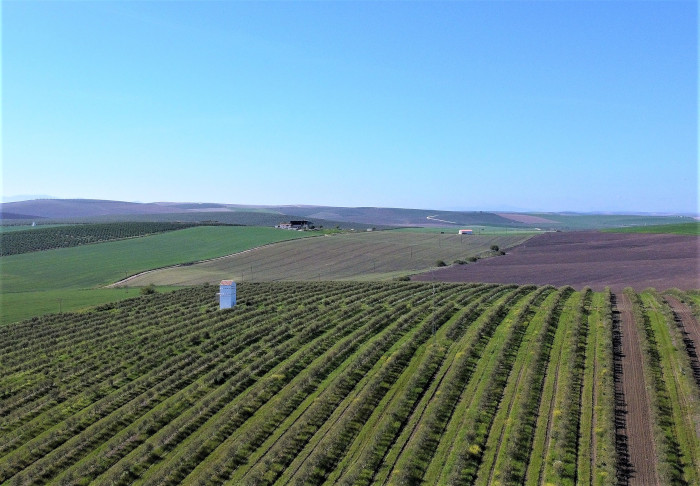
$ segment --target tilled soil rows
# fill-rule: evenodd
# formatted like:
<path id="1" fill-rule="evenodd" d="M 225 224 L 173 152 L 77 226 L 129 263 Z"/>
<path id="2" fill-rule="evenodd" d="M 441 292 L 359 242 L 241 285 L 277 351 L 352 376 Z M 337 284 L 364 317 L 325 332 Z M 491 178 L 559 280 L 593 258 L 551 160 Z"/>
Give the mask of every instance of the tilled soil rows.
<path id="1" fill-rule="evenodd" d="M 578 289 L 588 286 L 595 291 L 602 291 L 607 285 L 615 292 L 629 286 L 637 290 L 653 287 L 660 291 L 675 287 L 683 289 L 700 288 L 700 239 L 696 236 L 653 234 L 623 234 L 586 231 L 587 232 L 547 233 L 534 237 L 502 256 L 485 259 L 472 264 L 451 266 L 414 276 L 414 280 L 430 281 L 511 283 L 564 286 L 569 285 Z"/>

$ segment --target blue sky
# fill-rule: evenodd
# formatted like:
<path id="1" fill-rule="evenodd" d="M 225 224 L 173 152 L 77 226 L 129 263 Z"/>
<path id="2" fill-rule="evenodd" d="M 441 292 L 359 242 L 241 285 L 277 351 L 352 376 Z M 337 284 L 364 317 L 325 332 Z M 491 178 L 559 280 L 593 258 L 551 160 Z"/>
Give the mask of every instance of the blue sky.
<path id="1" fill-rule="evenodd" d="M 251 204 L 303 204 L 406 207 L 444 209 L 698 212 L 697 6 L 695 1 L 653 2 L 632 1 L 380 2 L 86 1 L 8 1 L 2 3 L 3 195 L 29 194 L 138 201 L 200 201 Z"/>

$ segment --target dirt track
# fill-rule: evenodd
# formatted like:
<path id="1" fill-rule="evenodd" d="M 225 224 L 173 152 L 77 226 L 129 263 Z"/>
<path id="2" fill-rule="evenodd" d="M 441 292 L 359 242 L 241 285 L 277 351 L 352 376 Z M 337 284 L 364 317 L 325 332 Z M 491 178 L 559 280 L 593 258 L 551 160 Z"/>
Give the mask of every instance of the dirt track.
<path id="1" fill-rule="evenodd" d="M 700 288 L 700 238 L 696 236 L 654 234 L 624 234 L 587 232 L 547 233 L 536 236 L 510 251 L 507 255 L 485 259 L 473 264 L 457 265 L 414 276 L 414 280 L 431 280 L 459 282 L 486 282 L 501 283 L 569 285 L 578 289 L 589 286 L 596 291 L 602 291 L 608 285 L 615 291 L 620 291 L 625 287 L 630 286 L 637 290 L 653 287 L 660 291 L 675 287 L 683 289 Z"/>
<path id="2" fill-rule="evenodd" d="M 651 413 L 649 399 L 644 380 L 641 341 L 634 319 L 632 311 L 632 303 L 625 294 L 617 294 L 615 298 L 620 319 L 621 345 L 622 388 L 625 402 L 625 431 L 629 463 L 628 480 L 630 485 L 660 485 L 655 466 L 657 461 L 655 455 Z"/>

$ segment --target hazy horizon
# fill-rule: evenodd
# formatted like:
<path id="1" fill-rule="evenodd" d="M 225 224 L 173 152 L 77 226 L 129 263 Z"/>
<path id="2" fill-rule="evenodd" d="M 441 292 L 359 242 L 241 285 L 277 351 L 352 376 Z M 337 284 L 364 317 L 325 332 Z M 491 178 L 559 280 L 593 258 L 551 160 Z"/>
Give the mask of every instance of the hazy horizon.
<path id="1" fill-rule="evenodd" d="M 370 207 L 398 209 L 430 210 L 452 212 L 483 212 L 506 213 L 541 213 L 564 214 L 587 214 L 634 215 L 681 216 L 700 217 L 700 212 L 676 212 L 654 211 L 576 211 L 564 209 L 560 210 L 543 210 L 504 206 L 499 206 L 483 208 L 479 207 L 408 207 L 386 206 L 369 206 L 365 205 L 355 206 L 345 206 L 314 204 L 287 203 L 283 204 L 250 204 L 243 202 L 221 202 L 184 200 L 180 201 L 170 200 L 153 201 L 133 200 L 129 201 L 117 199 L 87 198 L 72 197 L 62 198 L 45 195 L 34 196 L 30 195 L 8 196 L 2 196 L 2 204 L 39 200 L 87 200 L 121 202 L 141 204 L 219 204 L 232 206 L 249 207 L 342 207 L 350 208 L 357 207 Z"/>

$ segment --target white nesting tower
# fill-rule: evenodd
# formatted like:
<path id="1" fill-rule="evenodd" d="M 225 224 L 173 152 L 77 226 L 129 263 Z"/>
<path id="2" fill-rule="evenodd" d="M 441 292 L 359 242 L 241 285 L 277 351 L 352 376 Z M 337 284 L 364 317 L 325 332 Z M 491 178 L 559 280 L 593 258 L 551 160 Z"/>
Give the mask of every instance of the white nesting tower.
<path id="1" fill-rule="evenodd" d="M 224 309 L 231 308 L 236 305 L 236 283 L 231 280 L 222 280 L 220 284 L 219 300 L 220 302 L 220 309 Z"/>

